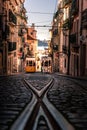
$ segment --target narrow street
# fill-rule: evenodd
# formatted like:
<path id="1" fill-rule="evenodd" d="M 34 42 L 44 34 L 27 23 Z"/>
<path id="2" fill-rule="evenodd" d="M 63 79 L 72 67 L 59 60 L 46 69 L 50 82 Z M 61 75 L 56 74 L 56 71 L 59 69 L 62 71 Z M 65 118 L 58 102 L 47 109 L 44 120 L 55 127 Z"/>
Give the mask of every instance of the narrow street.
<path id="1" fill-rule="evenodd" d="M 87 130 L 87 0 L 38 0 L 0 0 L 0 64 L 0 130 Z"/>
<path id="2" fill-rule="evenodd" d="M 0 130 L 87 130 L 87 80 L 83 78 L 84 79 L 74 78 L 68 77 L 63 75 L 59 75 L 58 73 L 51 74 L 39 73 L 29 73 L 25 74 L 18 74 L 10 76 L 0 76 Z"/>

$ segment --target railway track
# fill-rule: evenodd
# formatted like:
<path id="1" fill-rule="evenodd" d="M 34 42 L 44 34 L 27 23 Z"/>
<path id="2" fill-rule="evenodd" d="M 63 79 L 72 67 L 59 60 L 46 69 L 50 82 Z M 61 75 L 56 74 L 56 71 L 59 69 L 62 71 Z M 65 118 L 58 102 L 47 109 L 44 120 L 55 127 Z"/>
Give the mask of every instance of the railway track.
<path id="1" fill-rule="evenodd" d="M 63 77 L 55 75 L 35 74 L 30 74 L 22 76 L 17 76 L 5 77 L 0 79 L 0 130 L 51 130 L 86 130 L 87 128 L 87 114 L 86 110 L 87 106 L 87 89 L 78 84 L 76 80 Z"/>
<path id="2" fill-rule="evenodd" d="M 10 129 L 12 125 L 19 116 L 23 111 L 25 109 L 27 105 L 28 104 L 30 103 L 33 95 L 32 94 L 31 90 L 28 87 L 27 89 L 26 83 L 25 85 L 22 81 L 22 77 L 20 75 L 16 76 L 18 75 L 14 76 L 5 76 L 0 77 L 0 130 L 10 130 Z"/>
<path id="3" fill-rule="evenodd" d="M 46 83 L 42 83 L 42 84 L 41 86 L 39 79 L 38 81 L 39 76 L 37 79 L 38 80 L 32 80 L 32 81 L 28 79 L 25 79 L 24 82 L 31 90 L 33 94 L 33 97 L 31 101 L 23 112 L 22 114 L 16 121 L 11 128 L 11 130 L 30 130 L 28 129 L 35 130 L 74 130 L 74 128 L 58 111 L 49 101 L 47 97 L 47 91 L 52 87 L 54 83 L 54 79 L 52 78 L 49 79 L 51 80 L 46 81 Z M 43 82 L 45 82 L 45 81 L 44 79 Z"/>
<path id="4" fill-rule="evenodd" d="M 55 77 L 55 84 L 49 91 L 47 94 L 49 96 L 47 96 L 50 102 L 55 106 L 57 110 L 61 112 L 66 119 L 74 126 L 76 130 L 86 130 L 87 128 L 87 86 L 86 88 L 87 84 L 87 80 L 78 79 L 65 76 L 55 75 L 56 79 Z"/>

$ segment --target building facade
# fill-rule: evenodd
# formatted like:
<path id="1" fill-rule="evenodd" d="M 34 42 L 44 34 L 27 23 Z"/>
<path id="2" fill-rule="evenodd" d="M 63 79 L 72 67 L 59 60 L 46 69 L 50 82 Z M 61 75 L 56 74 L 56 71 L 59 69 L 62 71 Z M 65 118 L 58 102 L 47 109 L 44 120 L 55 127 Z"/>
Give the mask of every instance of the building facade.
<path id="1" fill-rule="evenodd" d="M 36 38 L 37 31 L 35 30 L 35 26 L 32 22 L 32 24 L 29 28 L 28 26 L 27 37 L 27 41 L 29 48 L 29 54 L 28 55 L 32 57 L 35 57 L 37 52 L 37 36 Z"/>
<path id="2" fill-rule="evenodd" d="M 82 76 L 87 75 L 87 1 L 85 0 L 81 0 L 83 1 L 79 1 L 79 6 L 80 10 L 79 14 L 80 12 L 80 28 L 79 26 L 80 32 L 80 53 L 79 51 L 80 55 L 80 71 L 79 69 L 80 75 L 84 75 Z"/>
<path id="3" fill-rule="evenodd" d="M 23 50 L 21 53 L 22 53 L 19 57 L 19 52 L 20 48 L 23 48 L 25 41 L 26 37 L 24 36 L 26 31 L 26 24 L 27 22 L 26 11 L 23 5 L 24 4 L 24 0 L 13 0 L 15 1 L 8 0 L 10 1 L 4 0 L 6 1 L 1 0 L 0 3 L 1 1 L 0 18 L 0 25 L 2 25 L 0 29 L 0 69 L 3 71 L 0 71 L 1 74 L 13 74 L 11 73 L 22 71 L 21 64 L 22 64 L 21 59 L 23 59 L 24 54 Z M 21 30 L 22 35 L 20 37 L 19 30 Z M 21 68 L 20 70 L 18 69 Z"/>
<path id="4" fill-rule="evenodd" d="M 53 61 L 55 61 L 55 58 L 58 63 L 57 67 L 58 67 L 59 72 L 65 74 L 69 74 L 73 76 L 83 76 L 87 75 L 87 44 L 86 46 L 87 40 L 87 35 L 86 37 L 87 31 L 87 1 L 85 0 L 80 0 L 82 1 L 76 0 L 58 0 L 58 5 L 57 10 L 55 14 L 56 17 L 55 17 L 53 17 L 53 22 L 54 24 L 54 19 L 56 18 L 56 25 L 53 24 L 51 32 L 52 32 L 51 42 L 52 48 L 55 44 L 54 31 L 54 27 L 57 27 L 58 31 L 58 34 L 56 34 L 57 41 L 56 42 L 58 46 L 57 53 L 58 58 L 56 59 L 55 51 L 53 49 Z M 53 62 L 54 66 L 54 71 L 55 69 L 55 62 Z"/>

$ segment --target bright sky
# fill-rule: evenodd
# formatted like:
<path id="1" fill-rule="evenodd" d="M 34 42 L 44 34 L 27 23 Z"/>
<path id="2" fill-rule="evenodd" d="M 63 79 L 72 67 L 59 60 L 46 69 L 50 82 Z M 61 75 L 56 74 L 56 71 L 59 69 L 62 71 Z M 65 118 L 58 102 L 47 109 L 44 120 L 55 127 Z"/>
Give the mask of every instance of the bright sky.
<path id="1" fill-rule="evenodd" d="M 41 40 L 45 40 L 44 39 L 48 40 L 50 38 L 49 35 L 49 29 L 52 27 L 36 27 L 38 26 L 42 26 L 46 25 L 47 26 L 51 26 L 52 18 L 53 20 L 53 15 L 56 11 L 57 3 L 58 0 L 25 0 L 25 4 L 24 4 L 27 11 L 26 15 L 28 16 L 28 25 L 32 25 L 30 24 L 35 23 L 37 32 L 37 38 Z"/>

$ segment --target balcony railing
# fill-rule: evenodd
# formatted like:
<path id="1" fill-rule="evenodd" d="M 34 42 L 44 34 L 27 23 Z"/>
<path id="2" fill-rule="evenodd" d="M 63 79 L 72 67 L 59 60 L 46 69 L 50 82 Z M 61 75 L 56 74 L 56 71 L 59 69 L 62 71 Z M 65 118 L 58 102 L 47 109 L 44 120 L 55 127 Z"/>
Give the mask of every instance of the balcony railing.
<path id="1" fill-rule="evenodd" d="M 53 36 L 56 36 L 58 33 L 58 29 L 55 29 L 53 32 Z"/>
<path id="2" fill-rule="evenodd" d="M 69 18 L 64 21 L 62 27 L 63 25 L 63 28 L 69 29 L 70 25 L 68 24 L 70 24 L 69 19 Z"/>
<path id="3" fill-rule="evenodd" d="M 73 34 L 72 34 L 68 37 L 70 37 L 69 40 L 70 38 L 70 43 L 76 43 L 76 33 L 75 33 Z"/>
<path id="4" fill-rule="evenodd" d="M 71 15 L 77 15 L 79 11 L 79 7 L 77 2 L 79 2 L 77 0 L 73 0 L 72 2 L 71 11 Z"/>
<path id="5" fill-rule="evenodd" d="M 67 54 L 68 50 L 66 45 L 63 45 L 62 48 L 63 53 Z"/>
<path id="6" fill-rule="evenodd" d="M 82 13 L 82 26 L 83 28 L 87 28 L 87 9 L 85 9 Z"/>
<path id="7" fill-rule="evenodd" d="M 8 45 L 8 51 L 12 51 L 16 50 L 16 42 L 9 42 Z"/>
<path id="8" fill-rule="evenodd" d="M 58 51 L 58 45 L 53 45 L 53 49 L 54 51 Z"/>
<path id="9" fill-rule="evenodd" d="M 21 36 L 23 36 L 23 33 L 21 27 L 18 31 L 18 35 Z"/>
<path id="10" fill-rule="evenodd" d="M 72 52 L 79 53 L 79 48 L 81 47 L 77 44 L 76 44 L 72 46 L 71 49 Z"/>
<path id="11" fill-rule="evenodd" d="M 10 33 L 10 30 L 8 25 L 5 25 L 5 30 L 2 31 L 2 39 L 6 40 L 8 37 Z"/>
<path id="12" fill-rule="evenodd" d="M 23 47 L 20 47 L 19 50 L 20 53 L 24 52 L 23 51 Z"/>
<path id="13" fill-rule="evenodd" d="M 54 19 L 57 18 L 58 14 L 58 9 L 54 15 Z"/>
<path id="14" fill-rule="evenodd" d="M 11 10 L 9 10 L 9 22 L 13 24 L 17 24 L 17 19 L 15 15 L 13 14 Z"/>
<path id="15" fill-rule="evenodd" d="M 63 0 L 63 6 L 65 6 L 71 3 L 72 0 Z"/>
<path id="16" fill-rule="evenodd" d="M 2 15 L 0 15 L 0 29 L 4 28 L 3 27 L 3 22 Z"/>

